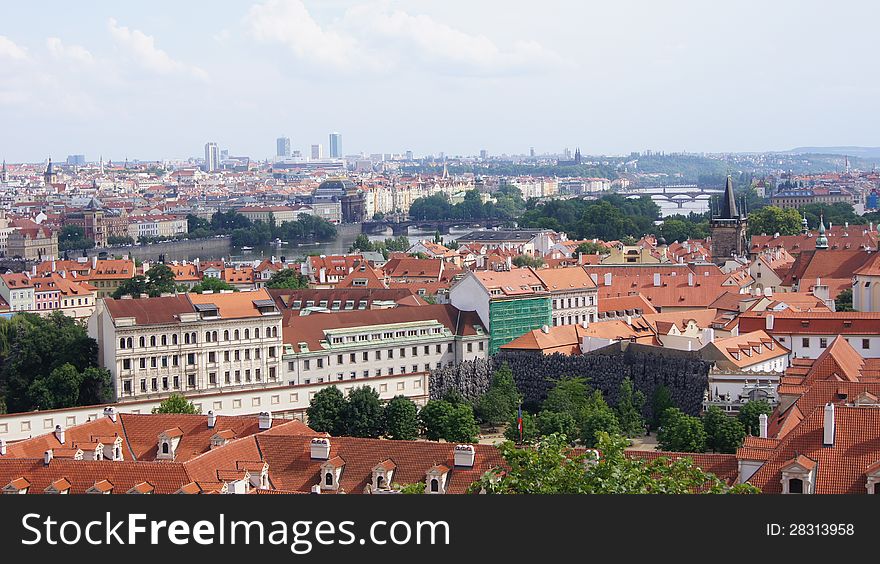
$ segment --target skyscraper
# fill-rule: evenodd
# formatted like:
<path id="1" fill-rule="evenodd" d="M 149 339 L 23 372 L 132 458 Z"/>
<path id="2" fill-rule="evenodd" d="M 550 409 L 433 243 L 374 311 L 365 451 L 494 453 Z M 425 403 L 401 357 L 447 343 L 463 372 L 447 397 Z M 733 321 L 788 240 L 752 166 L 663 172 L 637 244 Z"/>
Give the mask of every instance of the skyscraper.
<path id="1" fill-rule="evenodd" d="M 204 168 L 206 172 L 212 172 L 218 169 L 219 163 L 219 149 L 217 143 L 213 142 L 208 142 L 205 146 L 205 159 Z"/>
<path id="2" fill-rule="evenodd" d="M 291 156 L 290 137 L 279 137 L 276 141 L 276 156 L 279 157 L 286 158 Z"/>
<path id="3" fill-rule="evenodd" d="M 316 160 L 323 158 L 323 149 L 321 144 L 312 144 L 311 147 L 311 159 Z"/>
<path id="4" fill-rule="evenodd" d="M 341 134 L 337 132 L 334 132 L 329 134 L 329 144 L 330 158 L 342 158 L 342 138 Z"/>

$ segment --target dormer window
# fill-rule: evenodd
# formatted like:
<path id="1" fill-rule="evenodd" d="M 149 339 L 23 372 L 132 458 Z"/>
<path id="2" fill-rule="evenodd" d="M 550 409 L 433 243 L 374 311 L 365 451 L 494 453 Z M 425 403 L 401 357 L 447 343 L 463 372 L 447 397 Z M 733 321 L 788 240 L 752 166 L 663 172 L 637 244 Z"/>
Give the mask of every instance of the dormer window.
<path id="1" fill-rule="evenodd" d="M 341 457 L 337 456 L 321 464 L 321 490 L 338 490 L 342 473 L 345 463 Z"/>
<path id="2" fill-rule="evenodd" d="M 447 479 L 449 471 L 448 467 L 444 465 L 435 465 L 426 472 L 426 481 L 425 494 L 446 494 Z"/>
<path id="3" fill-rule="evenodd" d="M 817 463 L 811 459 L 803 455 L 799 456 L 785 463 L 781 469 L 782 477 L 781 481 L 783 494 L 810 494 L 815 493 L 815 478 Z"/>
<path id="4" fill-rule="evenodd" d="M 372 489 L 374 492 L 380 490 L 389 490 L 392 480 L 396 465 L 391 459 L 387 459 L 372 469 Z"/>
<path id="5" fill-rule="evenodd" d="M 157 460 L 174 460 L 177 447 L 183 435 L 182 430 L 178 427 L 176 427 L 159 433 L 158 441 Z"/>

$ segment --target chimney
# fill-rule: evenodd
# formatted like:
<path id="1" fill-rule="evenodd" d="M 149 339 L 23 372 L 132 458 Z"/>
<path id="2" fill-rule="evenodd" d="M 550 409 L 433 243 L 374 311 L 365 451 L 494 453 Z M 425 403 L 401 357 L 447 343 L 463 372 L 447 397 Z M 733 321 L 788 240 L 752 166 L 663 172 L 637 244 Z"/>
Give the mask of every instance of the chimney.
<path id="1" fill-rule="evenodd" d="M 49 465 L 53 457 L 53 451 L 50 449 L 45 451 L 44 457 L 44 461 L 45 465 Z"/>
<path id="2" fill-rule="evenodd" d="M 591 279 L 596 286 L 598 286 L 598 274 L 594 273 L 591 273 L 590 276 Z"/>
<path id="3" fill-rule="evenodd" d="M 612 273 L 609 272 L 604 274 L 604 285 L 607 286 L 611 286 L 612 284 Z"/>
<path id="4" fill-rule="evenodd" d="M 589 320 L 586 318 L 584 318 L 581 322 L 581 326 L 585 329 L 589 327 Z"/>
<path id="5" fill-rule="evenodd" d="M 326 269 L 325 267 L 321 267 L 319 271 L 319 282 L 323 284 L 326 283 Z"/>
<path id="6" fill-rule="evenodd" d="M 459 467 L 465 467 L 472 468 L 474 464 L 475 454 L 475 448 L 471 445 L 456 445 L 454 448 L 454 466 Z"/>
<path id="7" fill-rule="evenodd" d="M 766 316 L 765 321 L 765 329 L 768 331 L 772 331 L 774 327 L 774 315 L 770 314 Z"/>
<path id="8" fill-rule="evenodd" d="M 767 287 L 764 290 L 764 296 L 768 298 L 769 298 L 773 296 L 773 292 L 771 288 Z"/>
<path id="9" fill-rule="evenodd" d="M 653 286 L 657 287 L 661 286 L 661 275 L 658 271 L 653 274 Z"/>
<path id="10" fill-rule="evenodd" d="M 216 416 L 213 410 L 209 410 L 207 414 L 207 425 L 209 429 L 211 429 L 215 427 L 216 421 Z"/>
<path id="11" fill-rule="evenodd" d="M 51 262 L 51 272 L 55 272 L 56 270 L 56 262 L 54 258 L 53 258 Z"/>
<path id="12" fill-rule="evenodd" d="M 7 451 L 6 439 L 0 439 L 0 456 L 5 456 Z"/>
<path id="13" fill-rule="evenodd" d="M 92 269 L 96 269 L 97 267 L 97 255 L 93 255 L 92 258 Z"/>
<path id="14" fill-rule="evenodd" d="M 759 425 L 760 435 L 759 433 L 760 438 L 768 438 L 768 416 L 763 413 L 759 415 Z"/>
<path id="15" fill-rule="evenodd" d="M 65 432 L 61 425 L 56 425 L 54 432 L 55 437 L 56 437 L 60 444 L 65 444 Z"/>
<path id="16" fill-rule="evenodd" d="M 824 412 L 824 423 L 823 427 L 824 431 L 823 446 L 834 446 L 835 428 L 834 405 L 832 402 L 825 405 Z"/>
<path id="17" fill-rule="evenodd" d="M 542 333 L 549 334 L 550 330 L 549 331 L 549 326 L 545 324 L 546 325 L 542 325 L 541 329 Z"/>
<path id="18" fill-rule="evenodd" d="M 317 484 L 316 484 L 311 487 L 311 494 L 320 494 L 321 492 L 321 486 Z"/>
<path id="19" fill-rule="evenodd" d="M 118 415 L 114 407 L 111 406 L 104 409 L 103 414 L 112 420 L 115 423 L 117 420 L 117 415 Z"/>
<path id="20" fill-rule="evenodd" d="M 269 411 L 265 412 L 260 412 L 258 417 L 259 425 L 259 430 L 265 430 L 271 428 L 272 424 L 272 413 Z"/>
<path id="21" fill-rule="evenodd" d="M 329 438 L 315 438 L 311 440 L 310 451 L 312 460 L 328 460 L 330 452 L 331 444 Z"/>
<path id="22" fill-rule="evenodd" d="M 688 285 L 689 287 L 693 287 L 694 285 L 694 276 L 693 272 L 689 272 L 688 275 Z"/>

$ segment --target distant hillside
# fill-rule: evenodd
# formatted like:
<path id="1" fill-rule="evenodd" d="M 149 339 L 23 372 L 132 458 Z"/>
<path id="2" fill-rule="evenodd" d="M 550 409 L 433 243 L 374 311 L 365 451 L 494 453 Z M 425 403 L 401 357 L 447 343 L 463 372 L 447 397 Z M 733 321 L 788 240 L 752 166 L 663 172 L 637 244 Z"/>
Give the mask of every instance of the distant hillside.
<path id="1" fill-rule="evenodd" d="M 791 154 L 813 154 L 836 155 L 845 155 L 869 159 L 876 159 L 880 158 L 880 147 L 839 146 L 833 146 L 829 147 L 797 147 L 787 152 Z"/>

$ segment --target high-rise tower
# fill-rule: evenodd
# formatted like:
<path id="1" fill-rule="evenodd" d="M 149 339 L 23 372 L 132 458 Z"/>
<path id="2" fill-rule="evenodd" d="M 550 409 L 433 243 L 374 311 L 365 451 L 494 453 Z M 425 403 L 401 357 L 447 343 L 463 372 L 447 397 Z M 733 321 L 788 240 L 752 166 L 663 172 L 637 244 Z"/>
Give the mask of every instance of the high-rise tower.
<path id="1" fill-rule="evenodd" d="M 717 214 L 713 216 L 710 223 L 711 245 L 712 258 L 716 264 L 723 265 L 731 258 L 745 256 L 747 249 L 747 218 L 738 211 L 731 177 L 728 175 L 725 191 Z"/>

